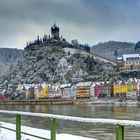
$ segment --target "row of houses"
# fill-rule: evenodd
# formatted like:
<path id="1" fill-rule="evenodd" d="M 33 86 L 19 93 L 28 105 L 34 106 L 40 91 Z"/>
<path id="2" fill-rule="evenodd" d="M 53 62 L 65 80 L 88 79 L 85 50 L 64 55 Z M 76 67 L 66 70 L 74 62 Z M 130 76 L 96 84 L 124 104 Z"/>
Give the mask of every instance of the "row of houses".
<path id="1" fill-rule="evenodd" d="M 29 99 L 33 99 L 50 98 L 89 98 L 111 97 L 119 97 L 117 96 L 126 97 L 127 95 L 132 96 L 130 95 L 135 95 L 136 97 L 136 93 L 140 90 L 140 80 L 136 79 L 130 79 L 126 81 L 117 81 L 116 83 L 112 83 L 108 81 L 104 82 L 91 82 L 93 81 L 86 82 L 82 82 L 75 84 L 67 83 L 69 84 L 54 85 L 46 83 L 40 84 L 18 84 L 16 91 L 16 93 L 22 94 L 23 93 L 25 94 L 25 98 Z"/>
<path id="2" fill-rule="evenodd" d="M 53 98 L 70 98 L 74 99 L 81 98 L 91 98 L 110 97 L 125 97 L 133 95 L 133 96 L 137 94 L 140 89 L 140 80 L 136 79 L 130 79 L 126 81 L 117 81 L 116 83 L 112 83 L 108 81 L 104 82 L 91 82 L 93 81 L 87 82 L 82 82 L 75 84 L 68 83 L 70 84 L 68 84 L 54 85 L 46 83 L 40 84 L 18 84 L 15 92 L 12 97 L 12 95 L 11 94 L 11 99 L 17 99 L 15 98 L 24 99 L 34 99 Z M 0 97 L 1 101 L 3 98 L 2 94 Z"/>

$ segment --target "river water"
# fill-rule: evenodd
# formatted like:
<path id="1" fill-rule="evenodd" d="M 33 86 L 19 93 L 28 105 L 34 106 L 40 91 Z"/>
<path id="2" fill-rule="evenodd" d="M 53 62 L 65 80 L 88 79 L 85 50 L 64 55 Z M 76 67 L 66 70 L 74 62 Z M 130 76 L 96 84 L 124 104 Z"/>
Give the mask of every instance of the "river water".
<path id="1" fill-rule="evenodd" d="M 104 105 L 83 104 L 79 104 L 81 105 L 0 105 L 0 109 L 3 110 L 15 110 L 20 111 L 35 112 L 46 113 L 64 115 L 75 116 L 82 117 L 99 118 L 118 119 L 135 120 L 139 120 L 140 122 L 140 107 L 138 106 L 128 106 L 120 105 L 122 106 Z M 57 132 L 60 133 L 66 133 L 78 135 L 92 138 L 96 138 L 100 140 L 115 140 L 115 127 L 113 126 L 99 125 L 93 125 L 89 124 L 72 122 L 68 121 L 62 121 L 58 120 L 57 123 Z M 48 129 L 50 128 L 50 123 L 49 119 L 45 118 L 29 117 L 25 116 L 27 117 L 22 117 L 22 124 L 28 126 L 39 128 Z M 140 128 L 130 127 L 125 127 L 125 139 L 128 140 L 140 140 Z M 0 114 L 0 121 L 10 122 L 11 123 L 15 123 L 15 116 L 11 115 L 12 116 Z"/>

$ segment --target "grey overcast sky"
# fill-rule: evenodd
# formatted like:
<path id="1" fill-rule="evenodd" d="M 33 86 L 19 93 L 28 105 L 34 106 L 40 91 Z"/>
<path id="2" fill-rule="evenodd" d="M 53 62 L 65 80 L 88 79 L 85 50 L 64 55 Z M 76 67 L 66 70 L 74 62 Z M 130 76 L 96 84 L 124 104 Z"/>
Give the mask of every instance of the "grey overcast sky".
<path id="1" fill-rule="evenodd" d="M 121 41 L 136 42 L 140 40 L 140 0 L 0 0 L 0 47 L 5 47 L 24 48 L 27 41 L 31 41 L 35 39 L 37 35 L 43 36 L 43 34 L 50 34 L 50 26 L 55 22 L 60 28 L 60 34 L 64 37 L 69 41 L 73 39 L 78 39 L 82 43 L 87 43 L 91 45 L 101 42 L 112 40 Z"/>

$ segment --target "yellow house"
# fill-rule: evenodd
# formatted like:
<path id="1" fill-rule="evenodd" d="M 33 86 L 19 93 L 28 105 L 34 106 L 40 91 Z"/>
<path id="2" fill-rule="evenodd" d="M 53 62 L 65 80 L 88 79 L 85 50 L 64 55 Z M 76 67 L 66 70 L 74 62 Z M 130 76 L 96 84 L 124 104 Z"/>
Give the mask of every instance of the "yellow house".
<path id="1" fill-rule="evenodd" d="M 113 93 L 115 94 L 124 93 L 128 92 L 128 85 L 126 84 L 114 84 L 113 87 Z"/>
<path id="2" fill-rule="evenodd" d="M 39 99 L 47 97 L 47 94 L 49 86 L 47 83 L 44 88 L 40 91 L 39 92 L 37 95 L 38 100 Z"/>

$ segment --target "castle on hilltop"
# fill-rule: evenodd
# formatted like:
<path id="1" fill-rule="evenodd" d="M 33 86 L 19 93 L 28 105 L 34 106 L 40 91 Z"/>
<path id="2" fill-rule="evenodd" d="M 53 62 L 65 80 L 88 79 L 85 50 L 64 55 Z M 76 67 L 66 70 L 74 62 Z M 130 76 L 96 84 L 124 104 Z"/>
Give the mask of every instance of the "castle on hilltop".
<path id="1" fill-rule="evenodd" d="M 55 26 L 57 25 L 55 23 L 51 28 L 51 38 L 54 39 L 60 39 L 59 36 L 59 27 Z"/>
<path id="2" fill-rule="evenodd" d="M 85 45 L 79 44 L 78 40 L 76 39 L 71 41 L 71 42 L 70 44 L 67 40 L 66 42 L 66 39 L 61 36 L 60 35 L 60 29 L 54 22 L 54 24 L 51 28 L 51 36 L 49 35 L 44 34 L 43 38 L 40 38 L 38 34 L 37 39 L 33 40 L 35 41 L 30 41 L 26 43 L 26 45 L 25 49 L 30 49 L 34 47 L 35 46 L 39 46 L 46 45 L 48 46 L 59 45 L 64 48 L 74 48 L 86 50 L 88 52 L 90 52 L 90 48 L 86 43 Z"/>

